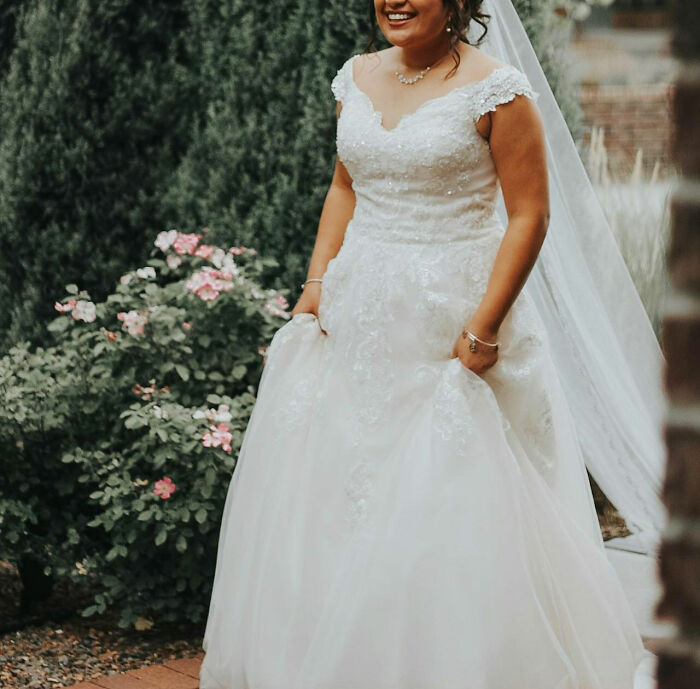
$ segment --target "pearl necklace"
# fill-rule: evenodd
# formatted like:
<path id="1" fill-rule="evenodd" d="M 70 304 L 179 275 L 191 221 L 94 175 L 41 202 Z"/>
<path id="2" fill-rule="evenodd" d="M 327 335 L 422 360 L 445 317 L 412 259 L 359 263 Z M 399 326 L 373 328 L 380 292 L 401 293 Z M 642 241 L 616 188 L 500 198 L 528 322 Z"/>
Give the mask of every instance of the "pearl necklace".
<path id="1" fill-rule="evenodd" d="M 413 77 L 407 77 L 402 73 L 397 70 L 395 74 L 400 82 L 404 84 L 409 85 L 413 84 L 423 79 L 429 70 L 436 65 L 446 57 L 446 55 L 444 55 L 434 63 L 420 71 L 418 74 Z"/>

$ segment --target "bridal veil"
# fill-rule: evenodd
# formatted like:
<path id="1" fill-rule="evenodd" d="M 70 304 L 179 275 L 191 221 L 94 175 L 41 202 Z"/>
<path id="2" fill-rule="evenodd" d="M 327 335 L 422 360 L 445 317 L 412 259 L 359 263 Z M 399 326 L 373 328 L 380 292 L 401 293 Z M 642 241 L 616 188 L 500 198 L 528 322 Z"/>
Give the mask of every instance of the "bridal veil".
<path id="1" fill-rule="evenodd" d="M 564 119 L 523 26 L 510 0 L 485 0 L 484 11 L 491 15 L 483 48 L 489 54 L 522 70 L 539 95 L 538 104 L 545 128 L 550 182 L 550 226 L 540 256 L 524 288 L 531 295 L 547 328 L 555 364 L 573 416 L 585 464 L 593 478 L 623 516 L 633 536 L 616 540 L 621 547 L 653 555 L 666 517 L 660 496 L 665 454 L 662 431 L 665 403 L 662 383 L 663 357 L 651 324 Z M 501 201 L 498 212 L 505 218 L 505 209 Z M 474 37 L 478 37 L 480 27 L 474 27 Z"/>

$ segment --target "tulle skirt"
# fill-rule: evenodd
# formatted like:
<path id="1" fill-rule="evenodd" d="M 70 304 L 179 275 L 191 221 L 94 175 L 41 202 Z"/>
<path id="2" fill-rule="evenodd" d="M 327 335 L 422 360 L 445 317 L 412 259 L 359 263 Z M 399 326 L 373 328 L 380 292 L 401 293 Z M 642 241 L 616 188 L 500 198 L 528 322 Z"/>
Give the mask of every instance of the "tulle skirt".
<path id="1" fill-rule="evenodd" d="M 385 243 L 349 230 L 340 252 L 327 267 L 319 315 L 297 314 L 277 331 L 270 346 L 257 398 L 231 482 L 223 514 L 214 584 L 204 641 L 201 689 L 631 689 L 643 648 L 629 605 L 604 550 L 572 420 L 548 352 L 546 337 L 534 308 L 522 292 L 501 327 L 498 363 L 480 377 L 451 356 L 452 346 L 481 297 L 500 235 L 486 232 L 451 247 Z"/>

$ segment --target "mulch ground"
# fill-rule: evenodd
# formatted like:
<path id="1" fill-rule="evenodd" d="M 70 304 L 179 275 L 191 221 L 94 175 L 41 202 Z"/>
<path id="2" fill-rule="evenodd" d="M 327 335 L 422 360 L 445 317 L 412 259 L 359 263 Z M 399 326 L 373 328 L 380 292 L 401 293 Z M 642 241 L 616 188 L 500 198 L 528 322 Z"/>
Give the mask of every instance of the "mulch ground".
<path id="1" fill-rule="evenodd" d="M 61 687 L 69 687 L 82 681 L 194 656 L 202 653 L 201 644 L 204 625 L 173 625 L 156 627 L 145 631 L 118 628 L 116 616 L 107 615 L 99 618 L 82 618 L 77 612 L 84 604 L 88 595 L 87 591 L 77 591 L 60 581 L 51 597 L 29 616 L 20 617 L 17 610 L 20 586 L 16 569 L 7 563 L 0 561 L 0 620 L 2 627 L 0 634 L 0 687 L 11 689 L 55 689 Z"/>

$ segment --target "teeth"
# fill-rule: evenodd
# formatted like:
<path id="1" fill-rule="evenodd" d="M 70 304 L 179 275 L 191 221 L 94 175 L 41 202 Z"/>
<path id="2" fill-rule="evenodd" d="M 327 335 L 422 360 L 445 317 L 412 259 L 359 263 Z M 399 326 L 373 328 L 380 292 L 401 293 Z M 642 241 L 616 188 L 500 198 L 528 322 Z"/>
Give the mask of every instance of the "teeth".
<path id="1" fill-rule="evenodd" d="M 405 14 L 388 14 L 388 18 L 392 20 L 399 20 L 408 19 L 413 15 Z"/>

